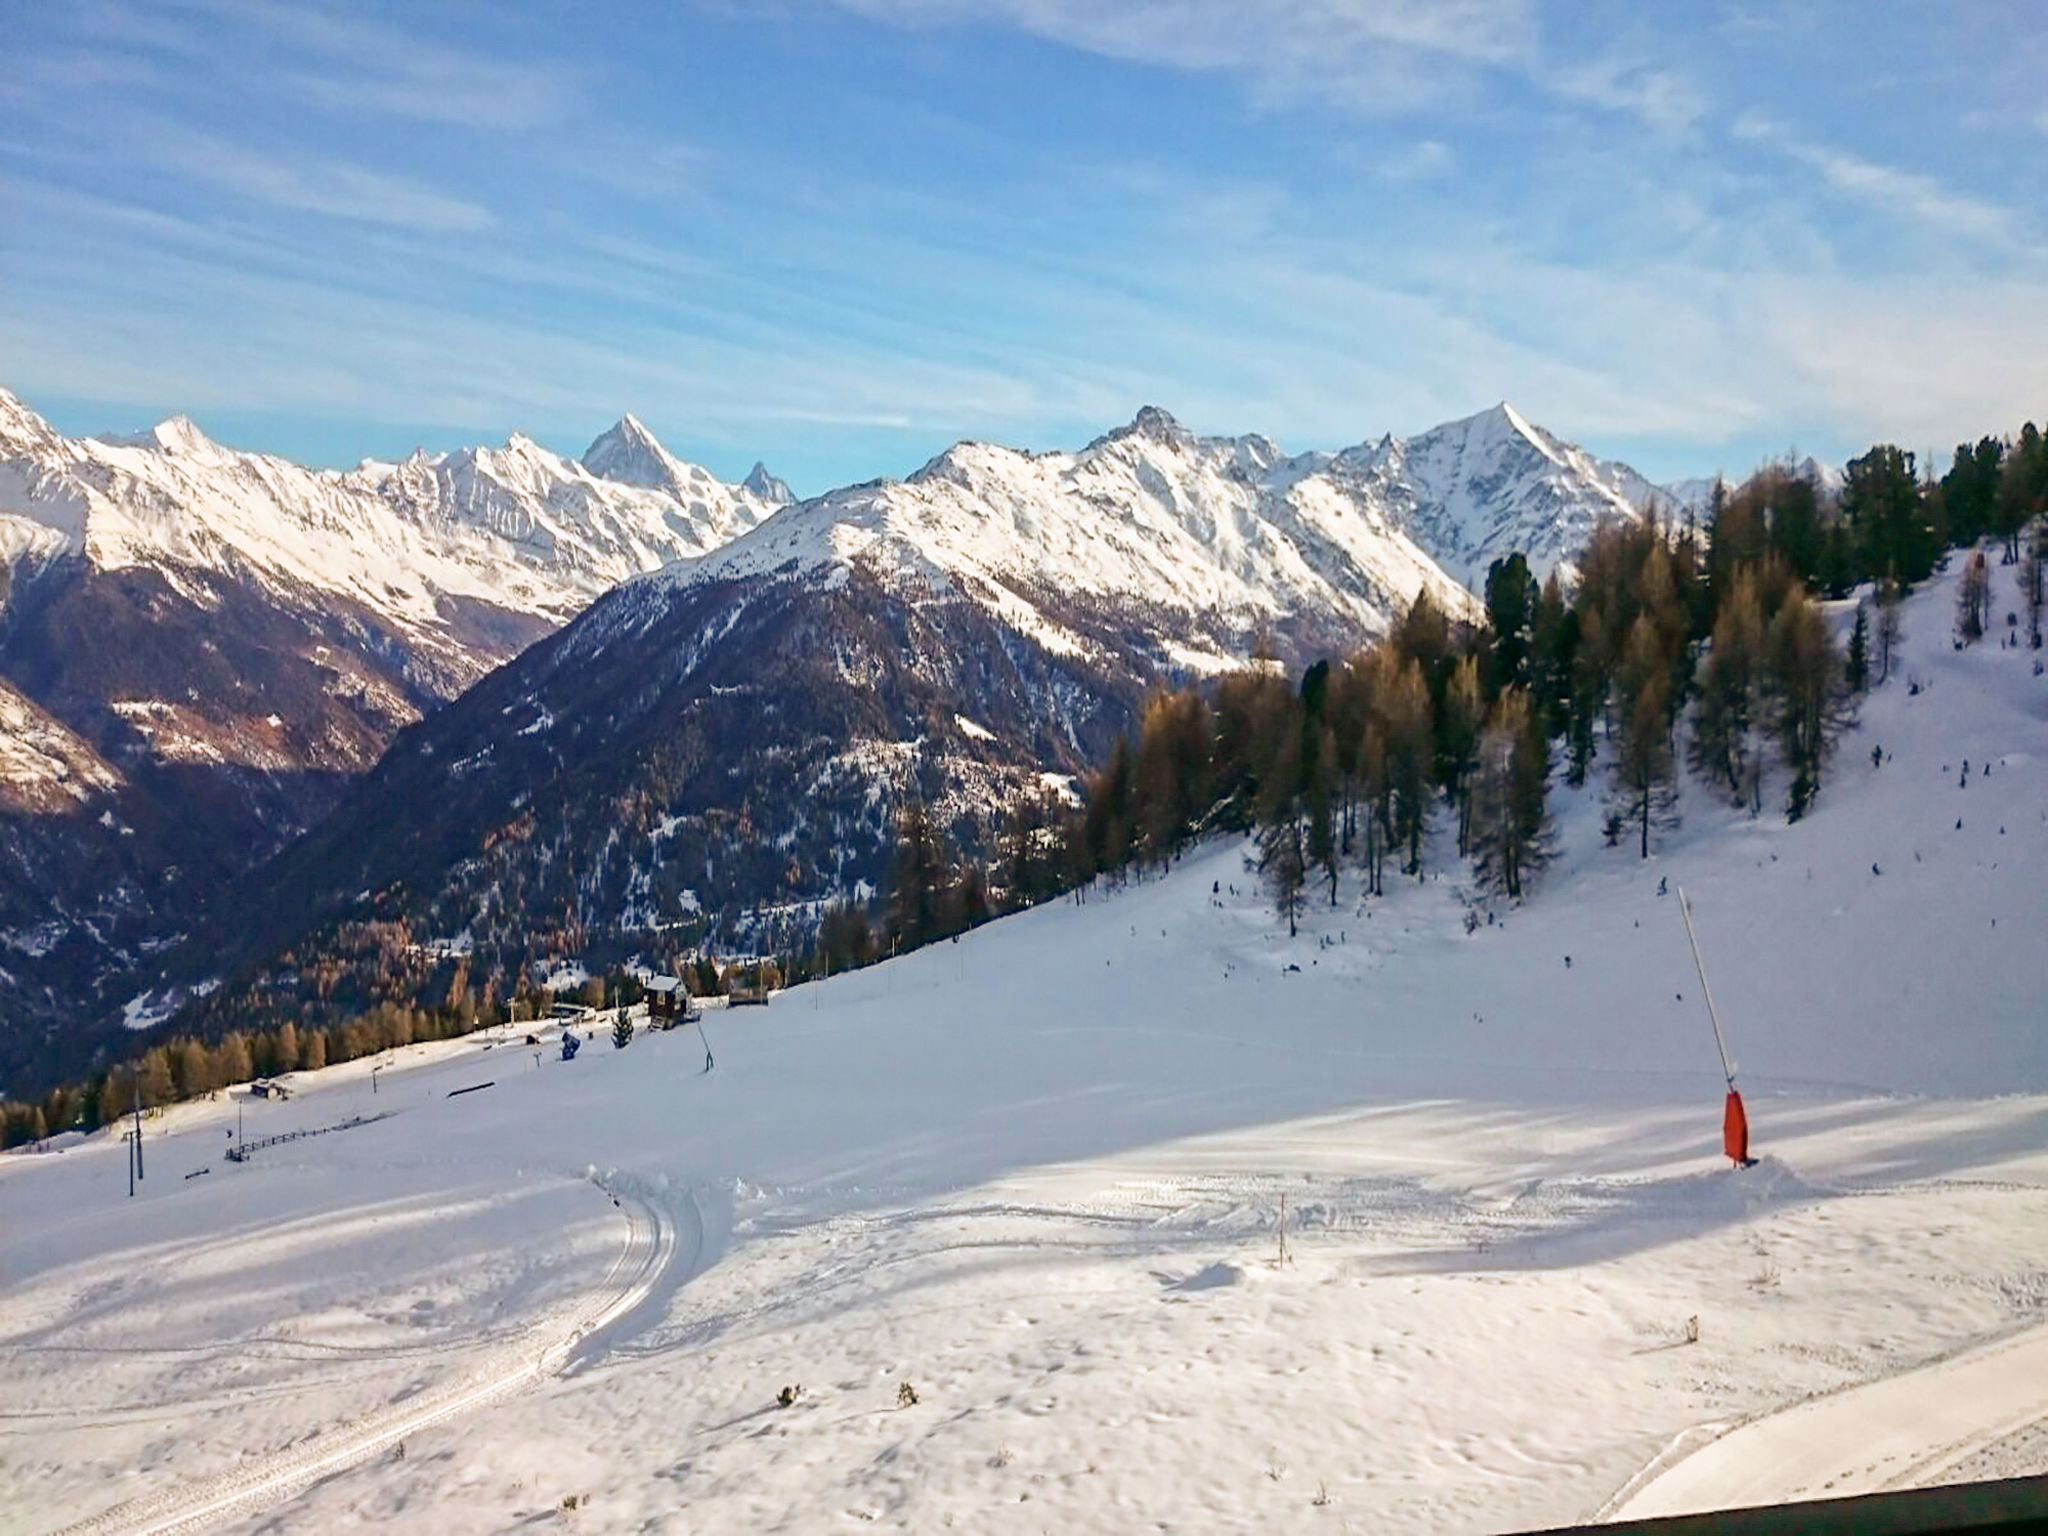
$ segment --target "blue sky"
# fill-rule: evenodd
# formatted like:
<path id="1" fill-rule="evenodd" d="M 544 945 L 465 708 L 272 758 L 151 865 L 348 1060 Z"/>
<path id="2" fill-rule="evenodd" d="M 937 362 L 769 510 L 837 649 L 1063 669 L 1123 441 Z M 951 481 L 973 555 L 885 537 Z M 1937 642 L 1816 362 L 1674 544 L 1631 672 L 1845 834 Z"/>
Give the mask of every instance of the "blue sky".
<path id="1" fill-rule="evenodd" d="M 2048 413 L 2048 42 L 2037 0 L 1966 4 L 1413 0 L 679 0 L 673 4 L 306 7 L 238 0 L 161 4 L 0 2 L 0 379 L 69 432 L 125 429 L 183 410 L 222 440 L 326 464 L 528 433 L 569 453 L 631 409 L 675 450 L 735 479 L 759 456 L 805 491 L 910 468 L 960 436 L 1074 446 L 1154 401 L 1204 432 L 1262 431 L 1295 449 L 1415 431 L 1507 398 L 1544 426 L 1660 477 L 1745 469 L 1792 446 L 1838 460 L 1883 437 L 1924 452 Z"/>

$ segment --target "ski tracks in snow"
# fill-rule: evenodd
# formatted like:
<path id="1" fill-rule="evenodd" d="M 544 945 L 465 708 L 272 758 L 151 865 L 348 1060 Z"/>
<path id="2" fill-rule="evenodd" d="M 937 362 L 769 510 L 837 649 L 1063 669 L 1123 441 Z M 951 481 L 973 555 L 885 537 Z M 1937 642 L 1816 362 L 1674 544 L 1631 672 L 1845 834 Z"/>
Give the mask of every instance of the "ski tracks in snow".
<path id="1" fill-rule="evenodd" d="M 253 1514 L 298 1494 L 323 1479 L 365 1463 L 411 1436 L 501 1399 L 565 1368 L 586 1343 L 621 1321 L 655 1293 L 678 1253 L 678 1224 L 654 1202 L 600 1183 L 615 1198 L 628 1223 L 627 1239 L 600 1285 L 577 1303 L 533 1324 L 516 1338 L 488 1352 L 453 1381 L 415 1397 L 406 1397 L 337 1431 L 319 1434 L 294 1448 L 200 1485 L 168 1487 L 59 1530 L 52 1536 L 181 1536 Z"/>
<path id="2" fill-rule="evenodd" d="M 1773 1412 L 1715 1435 L 1716 1425 L 1687 1430 L 1601 1511 L 1601 1520 L 1629 1520 L 1773 1503 L 1840 1497 L 1937 1483 L 1972 1458 L 2048 1420 L 2048 1325 L 1916 1369 Z"/>

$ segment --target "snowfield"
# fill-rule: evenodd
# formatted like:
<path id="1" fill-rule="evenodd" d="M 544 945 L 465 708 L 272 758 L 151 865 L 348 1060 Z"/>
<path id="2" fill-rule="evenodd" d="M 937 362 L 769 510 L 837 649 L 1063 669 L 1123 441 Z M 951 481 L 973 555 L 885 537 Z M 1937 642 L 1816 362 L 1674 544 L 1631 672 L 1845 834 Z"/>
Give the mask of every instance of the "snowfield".
<path id="1" fill-rule="evenodd" d="M 1814 816 L 1752 820 L 1687 785 L 1684 824 L 1649 862 L 1600 846 L 1596 797 L 1558 795 L 1563 853 L 1523 908 L 1480 903 L 1446 848 L 1429 878 L 1364 904 L 1350 880 L 1288 940 L 1235 845 L 1211 845 L 1164 876 L 1038 909 L 887 964 L 706 1019 L 714 1070 L 695 1031 L 592 1039 L 573 1063 L 513 1032 L 300 1075 L 292 1100 L 194 1103 L 146 1123 L 147 1181 L 129 1201 L 122 1145 L 108 1134 L 0 1161 L 0 1529 L 492 1532 L 547 1521 L 578 1530 L 1499 1530 L 2048 1468 L 2048 956 L 2048 686 L 2025 651 L 1950 650 L 1945 580 L 1907 606 L 1907 650 L 1843 743 Z M 1722 1084 L 1674 894 L 1687 889 L 1748 1102 L 1758 1167 L 1733 1173 L 1718 1154 Z M 240 1113 L 250 1140 L 389 1111 L 388 1118 L 222 1158 Z"/>

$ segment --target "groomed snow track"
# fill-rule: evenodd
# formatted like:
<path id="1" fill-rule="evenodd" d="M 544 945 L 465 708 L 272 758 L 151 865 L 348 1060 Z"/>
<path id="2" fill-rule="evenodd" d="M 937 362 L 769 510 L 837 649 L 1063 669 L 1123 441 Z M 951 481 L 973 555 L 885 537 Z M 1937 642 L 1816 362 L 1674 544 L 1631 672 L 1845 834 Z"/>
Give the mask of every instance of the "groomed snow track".
<path id="1" fill-rule="evenodd" d="M 212 1529 L 286 1500 L 326 1478 L 362 1464 L 420 1432 L 508 1396 L 561 1369 L 584 1339 L 613 1323 L 647 1299 L 676 1255 L 677 1225 L 653 1204 L 621 1192 L 611 1191 L 628 1221 L 627 1240 L 596 1291 L 574 1305 L 536 1323 L 520 1337 L 485 1355 L 454 1380 L 416 1398 L 406 1398 L 341 1429 L 319 1435 L 293 1449 L 196 1486 L 171 1486 L 61 1529 L 52 1536 L 175 1536 Z"/>
<path id="2" fill-rule="evenodd" d="M 1928 1486 L 1988 1447 L 2048 1420 L 2048 1326 L 2041 1326 L 1922 1367 L 1769 1413 L 1716 1435 L 1716 1426 L 1699 1426 L 1681 1435 L 1600 1512 L 1602 1522 L 1666 1517 L 1718 1509 L 1840 1497 Z"/>

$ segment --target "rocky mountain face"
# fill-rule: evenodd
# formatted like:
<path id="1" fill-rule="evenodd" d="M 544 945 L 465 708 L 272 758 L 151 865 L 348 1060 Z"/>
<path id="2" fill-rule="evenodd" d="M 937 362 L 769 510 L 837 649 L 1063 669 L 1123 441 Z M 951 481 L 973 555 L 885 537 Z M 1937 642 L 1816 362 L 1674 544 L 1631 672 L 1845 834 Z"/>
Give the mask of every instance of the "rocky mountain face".
<path id="1" fill-rule="evenodd" d="M 375 764 L 392 738 L 624 578 L 703 551 L 768 517 L 780 503 L 671 458 L 629 418 L 592 448 L 635 428 L 665 474 L 659 486 L 615 481 L 528 441 L 335 473 L 223 448 L 182 418 L 122 439 L 65 439 L 11 394 L 0 391 L 0 829 L 0 1085 L 80 1016 L 108 1018 L 127 997 L 121 977 L 190 930 L 199 907 L 329 812 L 346 784 Z"/>
<path id="2" fill-rule="evenodd" d="M 1352 495 L 1376 505 L 1461 583 L 1482 592 L 1489 564 L 1519 550 L 1538 580 L 1571 561 L 1601 522 L 1637 518 L 1669 498 L 1628 466 L 1599 459 L 1529 423 L 1506 403 L 1404 440 L 1393 436 L 1334 455 L 1327 472 Z"/>
<path id="3" fill-rule="evenodd" d="M 0 853 L 17 899 L 0 910 L 1 1080 L 75 1070 L 121 1026 L 218 1027 L 359 1004 L 403 975 L 419 997 L 460 975 L 502 989 L 564 957 L 660 953 L 711 935 L 722 947 L 766 947 L 802 934 L 825 901 L 883 884 L 895 810 L 916 795 L 964 845 L 985 845 L 1004 806 L 1098 764 L 1154 683 L 1216 673 L 1264 646 L 1291 668 L 1378 634 L 1420 593 L 1467 617 L 1489 560 L 1518 547 L 1547 571 L 1601 519 L 1637 516 L 1656 488 L 1533 427 L 1506 406 L 1410 439 L 1291 456 L 1263 437 L 1201 438 L 1153 407 L 1078 451 L 1036 454 L 962 442 L 902 481 L 869 481 L 800 504 L 762 467 L 733 487 L 672 456 L 631 416 L 569 461 L 529 441 L 324 472 L 219 447 L 182 420 L 131 439 L 66 439 L 0 393 L 0 546 L 15 574 L 0 620 L 0 679 L 31 748 L 0 759 L 17 792 L 0 804 Z"/>
<path id="4" fill-rule="evenodd" d="M 1077 452 L 1030 454 L 982 443 L 960 443 L 903 481 L 872 481 L 793 506 L 710 554 L 629 582 L 400 739 L 329 821 L 252 881 L 229 923 L 174 978 L 187 988 L 225 982 L 187 1017 L 211 1029 L 345 1007 L 390 984 L 395 951 L 446 957 L 410 984 L 436 996 L 460 973 L 495 976 L 502 993 L 571 954 L 595 964 L 664 953 L 707 937 L 723 949 L 769 948 L 798 938 L 826 901 L 884 884 L 896 810 L 913 795 L 965 846 L 986 848 L 1005 806 L 1100 762 L 1154 683 L 1223 670 L 1263 643 L 1291 668 L 1380 634 L 1422 592 L 1458 617 L 1478 617 L 1477 601 L 1428 554 L 1418 535 L 1471 566 L 1510 534 L 1529 536 L 1545 566 L 1569 546 L 1542 515 L 1587 528 L 1600 517 L 1634 516 L 1616 473 L 1500 411 L 1405 444 L 1291 457 L 1263 437 L 1202 438 L 1151 408 Z M 308 957 L 327 991 L 311 995 Z"/>

